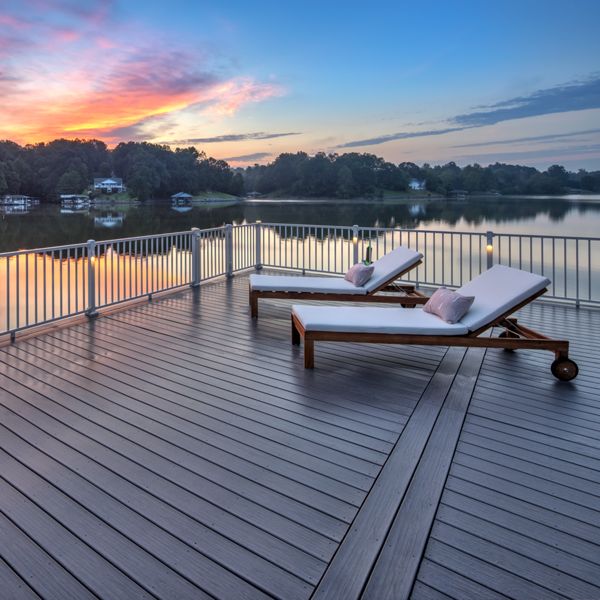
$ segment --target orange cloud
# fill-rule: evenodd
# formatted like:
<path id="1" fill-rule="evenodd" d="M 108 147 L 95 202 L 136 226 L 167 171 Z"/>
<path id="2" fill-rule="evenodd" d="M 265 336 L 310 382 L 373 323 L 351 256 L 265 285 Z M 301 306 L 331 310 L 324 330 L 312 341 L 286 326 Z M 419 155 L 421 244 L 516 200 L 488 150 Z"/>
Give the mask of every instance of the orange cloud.
<path id="1" fill-rule="evenodd" d="M 119 61 L 103 72 L 82 65 L 69 72 L 60 73 L 59 81 L 51 81 L 52 73 L 32 80 L 19 80 L 5 105 L 0 107 L 0 121 L 4 124 L 0 135 L 24 143 L 50 140 L 60 136 L 73 137 L 94 137 L 114 142 L 113 130 L 137 124 L 153 117 L 172 114 L 189 108 L 221 115 L 231 115 L 247 103 L 260 101 L 282 93 L 280 88 L 272 84 L 264 84 L 248 78 L 221 81 L 214 75 L 191 66 L 189 58 L 176 52 L 158 55 L 140 53 Z"/>
<path id="2" fill-rule="evenodd" d="M 120 33 L 117 26 L 106 31 L 98 31 L 97 22 L 104 23 L 111 8 L 111 0 L 30 0 L 33 4 L 62 11 L 55 22 L 36 20 L 28 21 L 18 16 L 2 15 L 0 22 L 7 25 L 7 32 L 0 32 L 0 53 L 11 57 L 0 70 L 0 139 L 7 138 L 22 143 L 46 141 L 60 137 L 96 137 L 113 144 L 132 131 L 140 136 L 156 128 L 156 120 L 170 115 L 175 121 L 181 112 L 230 116 L 245 105 L 281 95 L 283 89 L 272 83 L 261 83 L 249 77 L 222 77 L 202 50 L 195 48 L 183 49 L 176 43 L 155 32 L 139 31 L 132 27 Z M 25 31 L 25 24 L 32 24 L 32 30 Z"/>

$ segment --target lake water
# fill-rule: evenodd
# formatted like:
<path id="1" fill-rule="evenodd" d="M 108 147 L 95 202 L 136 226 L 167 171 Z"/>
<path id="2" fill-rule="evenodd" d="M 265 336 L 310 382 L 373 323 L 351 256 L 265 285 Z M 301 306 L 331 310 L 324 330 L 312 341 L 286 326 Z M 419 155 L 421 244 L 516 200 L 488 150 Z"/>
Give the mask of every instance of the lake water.
<path id="1" fill-rule="evenodd" d="M 171 207 L 170 202 L 151 202 L 132 207 L 115 206 L 76 214 L 64 214 L 58 205 L 38 205 L 25 214 L 0 214 L 0 252 L 26 248 L 34 248 L 82 242 L 90 238 L 100 240 L 188 230 L 193 227 L 204 228 L 219 226 L 226 223 L 262 222 L 372 226 L 459 231 L 486 231 L 548 235 L 593 237 L 600 236 L 600 195 L 553 198 L 549 197 L 488 197 L 461 202 L 444 200 L 416 201 L 336 201 L 257 200 L 226 206 L 206 206 L 192 207 L 186 212 L 178 212 Z"/>

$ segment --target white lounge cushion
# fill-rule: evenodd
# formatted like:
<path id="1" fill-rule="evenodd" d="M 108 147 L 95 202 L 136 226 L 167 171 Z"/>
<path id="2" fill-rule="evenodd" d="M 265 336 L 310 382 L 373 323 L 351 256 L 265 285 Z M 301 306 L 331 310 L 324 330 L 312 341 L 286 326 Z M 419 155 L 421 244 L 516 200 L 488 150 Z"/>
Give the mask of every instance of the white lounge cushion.
<path id="1" fill-rule="evenodd" d="M 397 307 L 354 307 L 346 306 L 342 307 L 303 305 L 293 305 L 292 310 L 307 331 L 347 332 L 358 333 L 414 334 L 419 335 L 464 335 L 468 333 L 468 328 L 461 323 L 448 324 L 435 315 L 425 312 L 419 308 L 409 309 Z"/>
<path id="2" fill-rule="evenodd" d="M 474 331 L 487 324 L 528 298 L 547 287 L 551 283 L 546 277 L 502 265 L 495 265 L 456 291 L 465 296 L 474 296 L 475 300 L 469 310 L 462 318 L 460 322 L 468 327 L 470 331 Z"/>
<path id="3" fill-rule="evenodd" d="M 397 275 L 408 269 L 422 258 L 422 254 L 404 246 L 400 246 L 373 263 L 374 269 L 373 275 L 364 286 L 357 287 L 341 278 L 335 277 L 316 277 L 312 276 L 304 277 L 273 275 L 262 275 L 254 274 L 250 275 L 250 286 L 252 290 L 263 291 L 324 293 L 347 293 L 359 295 L 369 293 L 375 290 L 384 283 L 393 279 Z"/>
<path id="4" fill-rule="evenodd" d="M 365 287 L 358 287 L 346 280 L 340 277 L 291 276 L 275 275 L 276 276 L 252 274 L 250 277 L 250 285 L 251 289 L 261 291 L 298 292 L 319 293 L 339 293 L 359 295 L 366 295 L 367 291 Z"/>
<path id="5" fill-rule="evenodd" d="M 401 246 L 389 252 L 373 263 L 374 271 L 372 276 L 365 285 L 368 292 L 372 292 L 385 283 L 417 263 L 423 258 L 422 254 L 404 246 Z"/>

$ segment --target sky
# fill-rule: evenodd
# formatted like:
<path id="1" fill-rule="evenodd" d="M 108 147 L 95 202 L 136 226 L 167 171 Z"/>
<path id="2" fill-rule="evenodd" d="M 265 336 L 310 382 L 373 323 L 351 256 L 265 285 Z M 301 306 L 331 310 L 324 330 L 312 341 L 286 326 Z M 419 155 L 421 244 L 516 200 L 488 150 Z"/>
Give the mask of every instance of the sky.
<path id="1" fill-rule="evenodd" d="M 24 144 L 62 138 L 99 138 L 112 147 L 122 141 L 148 141 L 178 147 L 191 146 L 237 166 L 271 162 L 281 152 L 370 152 L 392 162 L 486 164 L 498 161 L 546 168 L 559 162 L 571 170 L 600 168 L 600 0 L 404 1 L 305 0 L 301 1 L 103 0 L 0 0 L 0 137 Z"/>

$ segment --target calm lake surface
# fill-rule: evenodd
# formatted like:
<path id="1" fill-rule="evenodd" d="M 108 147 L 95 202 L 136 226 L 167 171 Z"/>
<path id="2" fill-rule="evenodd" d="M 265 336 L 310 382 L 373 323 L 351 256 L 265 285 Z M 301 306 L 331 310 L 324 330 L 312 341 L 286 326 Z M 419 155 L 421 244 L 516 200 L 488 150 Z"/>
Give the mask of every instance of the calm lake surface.
<path id="1" fill-rule="evenodd" d="M 242 202 L 227 206 L 198 206 L 181 213 L 173 209 L 169 201 L 144 203 L 137 206 L 115 206 L 73 214 L 62 213 L 60 206 L 45 204 L 33 207 L 25 214 L 0 214 L 0 252 L 26 248 L 34 248 L 82 242 L 91 238 L 100 240 L 188 230 L 193 227 L 206 228 L 232 223 L 255 222 L 346 225 L 374 226 L 455 231 L 487 231 L 565 236 L 600 237 L 600 195 L 591 196 L 549 197 L 498 197 L 474 198 L 464 202 L 445 200 L 401 201 L 336 201 L 260 200 Z"/>

